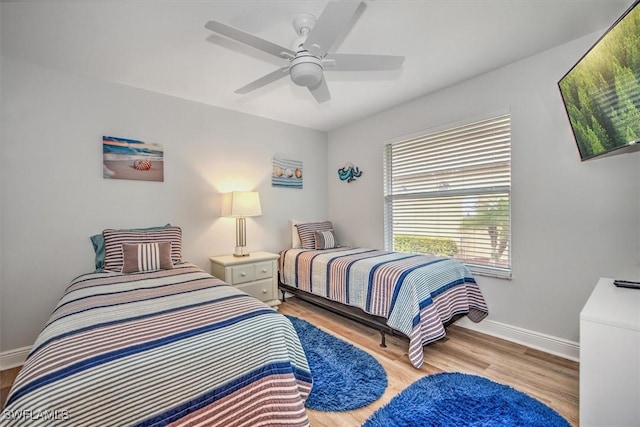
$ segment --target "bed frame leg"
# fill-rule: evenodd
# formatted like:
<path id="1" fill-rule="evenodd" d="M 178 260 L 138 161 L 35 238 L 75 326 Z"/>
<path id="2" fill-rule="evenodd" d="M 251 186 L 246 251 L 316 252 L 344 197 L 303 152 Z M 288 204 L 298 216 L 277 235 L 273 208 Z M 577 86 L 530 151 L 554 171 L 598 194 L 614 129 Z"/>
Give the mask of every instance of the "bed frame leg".
<path id="1" fill-rule="evenodd" d="M 282 303 L 286 302 L 285 299 L 285 291 L 281 289 L 280 290 L 282 295 L 281 300 Z"/>
<path id="2" fill-rule="evenodd" d="M 380 330 L 381 338 L 381 340 L 380 347 L 384 348 L 388 347 L 386 345 L 386 336 L 384 331 Z"/>

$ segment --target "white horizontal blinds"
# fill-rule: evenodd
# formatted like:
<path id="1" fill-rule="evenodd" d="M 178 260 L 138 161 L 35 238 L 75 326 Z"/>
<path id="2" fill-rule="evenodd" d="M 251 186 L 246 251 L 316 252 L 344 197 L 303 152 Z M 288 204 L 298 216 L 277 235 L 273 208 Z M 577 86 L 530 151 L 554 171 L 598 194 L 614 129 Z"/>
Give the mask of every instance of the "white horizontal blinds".
<path id="1" fill-rule="evenodd" d="M 501 116 L 465 125 L 396 143 L 387 146 L 385 170 L 386 186 L 386 223 L 388 247 L 405 249 L 407 236 L 422 236 L 424 244 L 415 243 L 411 245 L 412 251 L 423 246 L 425 252 L 443 251 L 442 255 L 452 256 L 466 263 L 471 267 L 481 267 L 501 276 L 509 275 L 510 261 L 510 116 L 506 114 Z"/>
<path id="2" fill-rule="evenodd" d="M 498 118 L 482 121 L 398 143 L 392 144 L 393 170 L 391 190 L 393 194 L 405 194 L 409 193 L 479 189 L 501 186 L 508 187 L 510 182 L 510 135 L 509 114 Z"/>

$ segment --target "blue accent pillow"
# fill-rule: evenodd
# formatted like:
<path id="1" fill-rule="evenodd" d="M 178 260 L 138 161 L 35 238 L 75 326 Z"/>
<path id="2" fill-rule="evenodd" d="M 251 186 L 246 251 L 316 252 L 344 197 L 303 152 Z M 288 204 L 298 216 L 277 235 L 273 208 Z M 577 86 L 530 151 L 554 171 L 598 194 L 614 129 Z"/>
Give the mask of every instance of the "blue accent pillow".
<path id="1" fill-rule="evenodd" d="M 105 248 L 105 242 L 103 234 L 97 234 L 90 237 L 91 242 L 95 253 L 95 265 L 96 271 L 100 271 L 104 268 Z M 169 223 L 164 226 L 157 226 L 153 227 L 143 228 L 129 229 L 135 231 L 156 230 L 172 226 Z M 126 229 L 122 231 L 127 231 Z"/>
<path id="2" fill-rule="evenodd" d="M 102 234 L 97 234 L 90 237 L 91 242 L 95 253 L 95 265 L 96 271 L 102 270 L 104 266 L 105 246 L 104 238 Z"/>

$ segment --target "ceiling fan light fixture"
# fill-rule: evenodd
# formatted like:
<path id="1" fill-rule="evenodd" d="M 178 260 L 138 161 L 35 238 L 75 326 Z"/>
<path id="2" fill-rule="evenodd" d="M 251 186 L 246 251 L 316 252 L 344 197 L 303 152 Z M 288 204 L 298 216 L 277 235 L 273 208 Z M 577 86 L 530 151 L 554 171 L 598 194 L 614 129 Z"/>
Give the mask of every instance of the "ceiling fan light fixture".
<path id="1" fill-rule="evenodd" d="M 329 0 L 319 18 L 309 14 L 300 14 L 294 18 L 293 25 L 299 37 L 294 40 L 290 49 L 212 19 L 205 24 L 206 28 L 223 36 L 279 58 L 289 60 L 288 64 L 238 89 L 233 93 L 246 94 L 289 75 L 293 83 L 299 86 L 306 87 L 318 103 L 328 102 L 331 98 L 326 79 L 323 78 L 324 71 L 370 71 L 393 70 L 401 67 L 405 57 L 386 55 L 352 54 L 339 54 L 328 51 L 352 23 L 358 9 L 365 3 L 361 0 L 343 0 L 335 1 Z"/>
<path id="2" fill-rule="evenodd" d="M 318 57 L 310 56 L 298 56 L 291 61 L 290 72 L 291 80 L 297 85 L 305 87 L 310 87 L 319 84 L 323 76 L 323 69 L 321 60 Z"/>

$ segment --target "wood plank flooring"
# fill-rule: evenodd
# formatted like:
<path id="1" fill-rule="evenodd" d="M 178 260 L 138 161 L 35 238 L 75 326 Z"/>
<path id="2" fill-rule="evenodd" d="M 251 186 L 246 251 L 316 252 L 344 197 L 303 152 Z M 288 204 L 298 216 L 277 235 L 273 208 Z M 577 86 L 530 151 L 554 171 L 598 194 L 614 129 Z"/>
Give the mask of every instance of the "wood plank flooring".
<path id="1" fill-rule="evenodd" d="M 378 332 L 295 298 L 291 298 L 279 306 L 281 313 L 302 318 L 372 354 L 384 367 L 388 376 L 388 387 L 381 398 L 367 407 L 352 411 L 336 413 L 307 410 L 312 427 L 359 426 L 376 410 L 412 383 L 425 375 L 445 371 L 454 371 L 484 376 L 494 381 L 509 385 L 538 399 L 556 410 L 574 426 L 578 426 L 578 363 L 559 357 L 453 325 L 448 328 L 447 337 L 425 347 L 425 365 L 419 370 L 412 367 L 407 358 L 408 340 L 393 336 L 387 336 L 387 349 L 379 346 L 380 338 Z M 4 405 L 7 393 L 20 368 L 1 372 L 0 408 Z"/>
<path id="2" fill-rule="evenodd" d="M 8 370 L 0 371 L 0 409 L 3 408 L 10 388 L 18 373 L 21 367 L 9 369 Z"/>
<path id="3" fill-rule="evenodd" d="M 483 376 L 531 395 L 554 409 L 563 416 L 574 426 L 578 426 L 579 364 L 573 361 L 453 325 L 447 328 L 447 337 L 424 347 L 425 364 L 420 370 L 414 369 L 407 358 L 408 341 L 399 337 L 387 336 L 387 348 L 379 347 L 380 337 L 379 332 L 292 297 L 278 307 L 281 313 L 302 318 L 372 354 L 385 368 L 388 378 L 388 387 L 380 399 L 368 406 L 354 411 L 335 413 L 307 410 L 312 427 L 359 426 L 376 410 L 415 381 L 426 375 L 444 371 L 465 373 Z"/>

